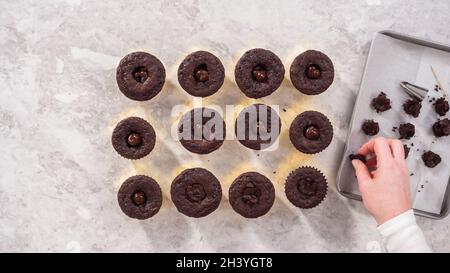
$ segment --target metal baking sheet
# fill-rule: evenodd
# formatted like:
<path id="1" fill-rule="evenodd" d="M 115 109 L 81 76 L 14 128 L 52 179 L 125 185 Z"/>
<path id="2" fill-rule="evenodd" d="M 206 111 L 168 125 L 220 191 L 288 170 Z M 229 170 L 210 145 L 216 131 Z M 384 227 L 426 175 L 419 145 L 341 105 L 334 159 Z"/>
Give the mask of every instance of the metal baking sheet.
<path id="1" fill-rule="evenodd" d="M 439 71 L 438 79 L 447 92 L 450 86 L 450 47 L 437 43 L 389 31 L 381 31 L 374 35 L 358 95 L 353 112 L 342 160 L 338 173 L 336 185 L 339 192 L 346 197 L 357 200 L 361 200 L 353 168 L 347 155 L 355 152 L 361 145 L 371 139 L 360 131 L 361 125 L 364 119 L 374 119 L 380 123 L 380 136 L 398 138 L 398 133 L 392 130 L 393 127 L 405 122 L 410 122 L 416 125 L 416 136 L 405 144 L 409 146 L 414 143 L 407 161 L 411 172 L 411 190 L 415 214 L 434 219 L 441 219 L 449 215 L 450 191 L 449 183 L 450 179 L 450 138 L 437 139 L 432 136 L 431 129 L 431 124 L 438 119 L 437 114 L 433 115 L 430 100 L 434 97 L 439 97 L 444 95 L 434 91 L 435 78 L 431 71 L 431 65 Z M 400 90 L 400 81 L 406 81 L 423 86 L 429 89 L 429 97 L 424 99 L 421 114 L 417 119 L 407 116 L 402 109 L 402 104 L 409 96 Z M 370 108 L 370 100 L 382 91 L 387 94 L 393 105 L 393 109 L 382 114 L 378 114 Z M 433 170 L 424 167 L 420 157 L 424 150 L 433 150 L 441 155 L 443 162 Z"/>

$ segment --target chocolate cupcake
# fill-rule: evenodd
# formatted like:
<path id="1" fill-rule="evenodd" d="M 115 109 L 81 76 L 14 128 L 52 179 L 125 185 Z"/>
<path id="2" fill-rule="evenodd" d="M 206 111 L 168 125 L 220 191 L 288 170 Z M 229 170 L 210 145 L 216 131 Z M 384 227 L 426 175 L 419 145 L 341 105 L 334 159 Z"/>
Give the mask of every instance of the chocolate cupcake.
<path id="1" fill-rule="evenodd" d="M 281 84 L 283 80 L 285 71 L 284 67 L 280 59 L 271 51 L 259 48 L 256 48 L 245 52 L 236 65 L 235 70 L 235 79 L 238 86 L 245 95 L 250 98 L 259 98 L 267 96 L 273 93 Z"/>
<path id="2" fill-rule="evenodd" d="M 446 119 L 439 120 L 435 123 L 434 123 L 432 127 L 434 135 L 437 137 L 441 137 L 448 136 L 450 135 L 450 120 L 446 118 Z"/>
<path id="3" fill-rule="evenodd" d="M 415 134 L 415 127 L 413 124 L 409 123 L 404 123 L 406 124 L 400 124 L 399 128 L 398 129 L 400 137 L 400 139 L 408 139 L 412 138 Z"/>
<path id="4" fill-rule="evenodd" d="M 403 108 L 406 114 L 413 116 L 415 118 L 417 118 L 419 116 L 421 108 L 422 107 L 421 102 L 415 99 L 409 99 L 403 104 Z"/>
<path id="5" fill-rule="evenodd" d="M 291 81 L 297 90 L 307 95 L 317 95 L 327 90 L 334 80 L 334 67 L 330 58 L 322 52 L 313 50 L 308 50 L 295 58 L 290 68 L 290 75 Z"/>
<path id="6" fill-rule="evenodd" d="M 202 168 L 194 168 L 185 170 L 174 179 L 171 186 L 171 198 L 178 211 L 190 217 L 198 218 L 206 216 L 218 208 L 222 197 L 222 191 L 220 183 L 212 173 Z"/>
<path id="7" fill-rule="evenodd" d="M 217 111 L 207 108 L 196 108 L 183 115 L 178 126 L 178 135 L 180 142 L 185 148 L 191 152 L 199 154 L 208 154 L 218 149 L 223 143 L 226 133 L 226 128 L 225 123 L 220 115 Z"/>
<path id="8" fill-rule="evenodd" d="M 327 193 L 327 182 L 325 176 L 318 170 L 314 168 L 310 167 L 301 167 L 290 173 L 286 181 L 285 188 L 285 192 L 288 199 L 292 204 L 298 207 L 303 209 L 307 209 L 315 207 L 320 204 L 325 197 Z"/>
<path id="9" fill-rule="evenodd" d="M 190 54 L 183 60 L 178 69 L 178 80 L 182 88 L 188 93 L 197 97 L 207 97 L 217 92 L 223 84 L 225 76 L 224 68 L 221 62 L 217 57 L 210 53 L 205 51 L 197 51 Z"/>
<path id="10" fill-rule="evenodd" d="M 116 80 L 120 90 L 124 95 L 131 99 L 139 101 L 146 101 L 156 96 L 161 91 L 165 81 L 165 70 L 163 64 L 153 55 L 143 52 L 134 52 L 125 56 L 120 62 L 116 72 Z"/>
<path id="11" fill-rule="evenodd" d="M 379 132 L 379 124 L 373 120 L 366 120 L 362 125 L 362 130 L 366 135 L 370 136 L 374 136 L 378 134 Z"/>
<path id="12" fill-rule="evenodd" d="M 437 154 L 431 151 L 427 151 L 422 155 L 422 159 L 425 165 L 429 168 L 433 168 L 440 164 L 441 160 L 441 157 Z"/>
<path id="13" fill-rule="evenodd" d="M 156 140 L 156 135 L 154 129 L 148 122 L 141 118 L 135 117 L 129 117 L 119 122 L 112 133 L 112 144 L 115 150 L 122 156 L 128 159 L 139 159 L 149 154 L 154 148 Z"/>
<path id="14" fill-rule="evenodd" d="M 391 102 L 390 100 L 384 92 L 381 92 L 379 95 L 372 100 L 371 105 L 376 112 L 379 113 L 384 112 L 392 108 L 391 106 Z"/>
<path id="15" fill-rule="evenodd" d="M 237 177 L 231 185 L 229 191 L 229 200 L 232 207 L 239 214 L 247 218 L 257 218 L 266 214 L 271 208 L 275 199 L 275 190 L 273 185 L 267 177 L 256 172 L 247 172 Z"/>
<path id="16" fill-rule="evenodd" d="M 332 140 L 333 136 L 333 128 L 328 118 L 322 113 L 314 111 L 306 111 L 297 116 L 291 124 L 289 132 L 290 139 L 293 145 L 301 152 L 309 154 L 313 154 L 318 153 L 328 147 Z"/>
<path id="17" fill-rule="evenodd" d="M 235 133 L 237 138 L 240 143 L 248 148 L 256 150 L 262 150 L 267 148 L 274 144 L 278 138 L 281 128 L 281 120 L 275 109 L 263 104 L 253 104 L 241 111 L 236 120 L 235 127 Z"/>
<path id="18" fill-rule="evenodd" d="M 441 116 L 445 116 L 448 111 L 450 110 L 449 103 L 444 97 L 440 97 L 442 98 L 437 99 L 434 105 L 436 113 L 440 115 Z"/>
<path id="19" fill-rule="evenodd" d="M 161 190 L 157 182 L 153 179 L 147 176 L 142 175 L 138 175 L 129 178 L 123 183 L 118 192 L 118 202 L 121 209 L 126 215 L 132 218 L 143 220 L 154 216 L 159 210 L 162 204 L 162 195 Z"/>

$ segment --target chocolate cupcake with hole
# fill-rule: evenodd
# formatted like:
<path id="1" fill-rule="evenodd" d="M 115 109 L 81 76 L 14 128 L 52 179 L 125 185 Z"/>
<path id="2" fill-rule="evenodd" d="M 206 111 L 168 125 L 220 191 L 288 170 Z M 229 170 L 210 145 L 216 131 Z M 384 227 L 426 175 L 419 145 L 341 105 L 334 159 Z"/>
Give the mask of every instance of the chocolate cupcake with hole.
<path id="1" fill-rule="evenodd" d="M 205 97 L 210 96 L 217 92 L 224 83 L 225 73 L 224 67 L 219 59 L 214 55 L 206 51 L 197 51 L 190 54 L 183 60 L 178 69 L 178 80 L 181 86 L 185 91 L 193 96 L 200 97 Z"/>
<path id="2" fill-rule="evenodd" d="M 112 133 L 112 144 L 114 149 L 123 157 L 129 159 L 139 159 L 144 157 L 152 151 L 156 142 L 156 134 L 152 126 L 148 122 L 141 118 L 137 117 L 129 117 L 119 122 Z"/>
<path id="3" fill-rule="evenodd" d="M 140 175 L 129 177 L 121 186 L 117 196 L 119 205 L 123 213 L 132 218 L 143 220 L 152 217 L 158 213 L 162 204 L 162 192 L 157 182 L 148 176 Z"/>
<path id="4" fill-rule="evenodd" d="M 333 128 L 331 123 L 325 115 L 316 111 L 305 111 L 297 116 L 291 124 L 289 131 L 289 136 L 292 143 L 297 150 L 307 154 L 315 154 L 321 152 L 329 146 L 333 137 Z"/>
<path id="5" fill-rule="evenodd" d="M 202 108 L 196 108 L 184 114 L 179 123 L 178 128 L 178 137 L 181 144 L 188 150 L 193 153 L 202 154 L 208 154 L 220 148 L 224 141 L 226 136 L 226 126 L 224 121 L 220 114 L 215 110 L 204 107 Z"/>
<path id="6" fill-rule="evenodd" d="M 248 51 L 240 58 L 235 67 L 235 79 L 236 83 L 240 89 L 247 97 L 256 99 L 257 98 L 261 98 L 269 95 L 278 89 L 284 79 L 285 69 L 280 59 L 271 51 L 259 48 L 256 48 Z"/>
<path id="7" fill-rule="evenodd" d="M 150 100 L 158 94 L 162 90 L 165 80 L 165 69 L 162 63 L 154 56 L 145 52 L 134 52 L 125 56 L 120 62 L 116 71 L 116 81 L 121 92 L 127 97 L 133 100 L 142 101 Z"/>
<path id="8" fill-rule="evenodd" d="M 229 189 L 229 201 L 234 211 L 247 218 L 257 218 L 266 214 L 271 208 L 275 199 L 275 188 L 269 179 L 260 173 L 254 172 L 248 172 L 242 174 L 234 180 Z"/>
<path id="9" fill-rule="evenodd" d="M 319 205 L 325 198 L 327 194 L 327 181 L 325 177 L 318 169 L 311 167 L 300 167 L 289 174 L 286 180 L 285 189 L 285 193 L 289 201 L 295 206 L 304 209 L 310 209 L 315 207 Z"/>
<path id="10" fill-rule="evenodd" d="M 239 142 L 246 147 L 255 150 L 265 150 L 275 144 L 278 139 L 281 129 L 281 120 L 276 110 L 273 108 L 264 104 L 254 104 L 247 107 L 240 112 L 235 123 L 235 135 Z"/>
<path id="11" fill-rule="evenodd" d="M 179 212 L 189 217 L 198 218 L 207 216 L 218 208 L 222 197 L 222 189 L 219 181 L 212 173 L 205 169 L 201 168 L 193 168 L 191 169 L 187 169 L 180 173 L 172 182 L 170 192 L 173 203 Z"/>
<path id="12" fill-rule="evenodd" d="M 330 87 L 334 80 L 334 66 L 330 58 L 325 54 L 319 51 L 312 50 L 308 50 L 295 58 L 290 68 L 290 77 L 294 87 L 302 93 L 308 95 L 317 95 L 322 93 Z"/>

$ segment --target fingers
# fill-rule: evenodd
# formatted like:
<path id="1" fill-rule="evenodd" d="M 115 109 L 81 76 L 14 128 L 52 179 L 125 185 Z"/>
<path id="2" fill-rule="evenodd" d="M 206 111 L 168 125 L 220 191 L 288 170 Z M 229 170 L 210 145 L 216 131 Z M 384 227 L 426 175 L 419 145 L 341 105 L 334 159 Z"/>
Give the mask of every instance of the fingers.
<path id="1" fill-rule="evenodd" d="M 393 156 L 396 160 L 403 160 L 405 159 L 405 155 L 404 148 L 402 142 L 396 139 L 393 139 L 389 140 Z"/>
<path id="2" fill-rule="evenodd" d="M 373 139 L 368 142 L 362 146 L 358 152 L 360 154 L 367 156 L 367 155 L 375 153 L 375 154 L 377 158 L 377 163 L 380 164 L 389 164 L 392 160 L 393 158 L 390 146 L 388 140 L 382 137 L 378 137 L 378 138 Z"/>
<path id="3" fill-rule="evenodd" d="M 377 165 L 377 162 L 376 157 L 373 157 L 371 158 L 366 161 L 366 165 L 369 171 L 374 170 L 372 169 L 376 169 Z"/>
<path id="4" fill-rule="evenodd" d="M 354 168 L 358 183 L 360 187 L 367 183 L 371 181 L 371 179 L 372 179 L 367 167 L 364 163 L 358 160 L 352 160 L 352 164 Z"/>

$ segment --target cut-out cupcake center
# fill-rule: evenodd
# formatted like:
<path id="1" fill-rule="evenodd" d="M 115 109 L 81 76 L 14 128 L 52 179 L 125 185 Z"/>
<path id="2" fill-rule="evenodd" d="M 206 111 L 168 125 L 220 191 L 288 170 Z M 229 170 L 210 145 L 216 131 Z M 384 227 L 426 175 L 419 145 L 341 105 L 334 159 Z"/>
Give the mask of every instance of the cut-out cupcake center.
<path id="1" fill-rule="evenodd" d="M 136 147 L 142 144 L 142 138 L 141 134 L 132 132 L 134 133 L 129 134 L 127 138 L 127 144 L 132 147 Z"/>
<path id="2" fill-rule="evenodd" d="M 309 64 L 311 65 L 307 66 L 305 73 L 308 78 L 314 80 L 319 79 L 321 76 L 322 72 L 320 67 L 316 64 Z"/>
<path id="3" fill-rule="evenodd" d="M 249 181 L 243 190 L 242 195 L 242 201 L 247 204 L 252 205 L 258 203 L 261 195 L 261 190 L 257 188 L 255 184 L 250 182 Z"/>
<path id="4" fill-rule="evenodd" d="M 264 82 L 268 80 L 267 70 L 265 66 L 263 65 L 258 65 L 254 67 L 252 71 L 252 75 L 253 79 L 259 82 Z"/>
<path id="5" fill-rule="evenodd" d="M 306 127 L 303 133 L 306 138 L 310 140 L 316 140 L 320 138 L 320 131 L 316 126 L 312 125 L 307 127 Z"/>
<path id="6" fill-rule="evenodd" d="M 131 198 L 133 203 L 137 206 L 139 206 L 145 204 L 147 200 L 146 195 L 143 191 L 137 191 L 133 193 Z"/>
<path id="7" fill-rule="evenodd" d="M 132 73 L 133 77 L 136 81 L 140 83 L 144 83 L 147 80 L 148 76 L 148 70 L 143 66 L 139 66 L 134 69 Z"/>
<path id="8" fill-rule="evenodd" d="M 205 82 L 209 80 L 209 73 L 206 64 L 199 64 L 194 70 L 194 77 L 196 81 L 201 82 Z"/>
<path id="9" fill-rule="evenodd" d="M 204 188 L 203 185 L 199 184 L 200 183 L 195 183 L 187 186 L 186 191 L 186 195 L 189 201 L 190 200 L 192 202 L 199 202 L 205 199 L 206 197 L 206 193 Z"/>
<path id="10" fill-rule="evenodd" d="M 312 178 L 308 177 L 304 178 L 302 178 L 298 183 L 297 187 L 300 193 L 301 193 L 307 196 L 312 196 L 316 194 L 317 190 L 317 183 Z"/>

